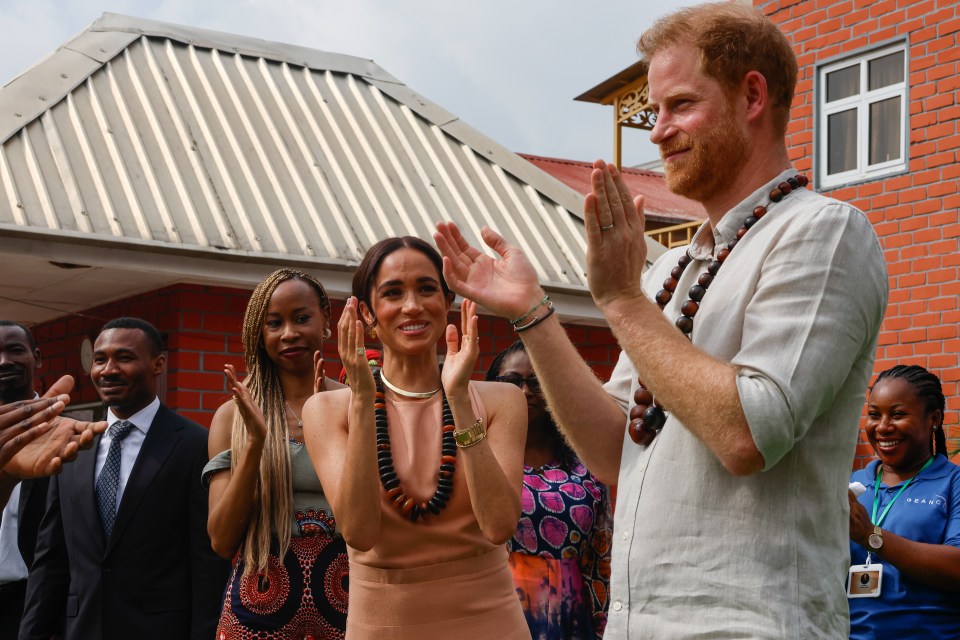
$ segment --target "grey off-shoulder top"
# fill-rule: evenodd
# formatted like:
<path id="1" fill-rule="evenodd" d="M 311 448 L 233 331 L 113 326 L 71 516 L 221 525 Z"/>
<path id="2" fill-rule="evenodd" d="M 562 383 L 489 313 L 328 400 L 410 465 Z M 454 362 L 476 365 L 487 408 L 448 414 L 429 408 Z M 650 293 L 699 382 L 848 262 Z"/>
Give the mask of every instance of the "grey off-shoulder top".
<path id="1" fill-rule="evenodd" d="M 323 533 L 330 536 L 339 535 L 329 502 L 326 498 L 304 444 L 291 440 L 290 445 L 294 513 L 291 525 L 291 536 L 298 537 Z M 212 477 L 216 472 L 231 469 L 231 450 L 225 450 L 212 458 L 203 469 L 201 478 L 204 487 L 208 488 Z"/>

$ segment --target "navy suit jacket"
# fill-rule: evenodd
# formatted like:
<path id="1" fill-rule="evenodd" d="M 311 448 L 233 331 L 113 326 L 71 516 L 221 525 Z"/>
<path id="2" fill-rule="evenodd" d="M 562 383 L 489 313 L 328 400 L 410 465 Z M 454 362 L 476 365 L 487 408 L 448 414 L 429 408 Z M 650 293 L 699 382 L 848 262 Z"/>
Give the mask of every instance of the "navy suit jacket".
<path id="1" fill-rule="evenodd" d="M 174 639 L 211 640 L 214 636 L 229 565 L 212 551 L 206 527 L 208 498 L 199 478 L 207 459 L 207 430 L 161 406 L 146 436 L 123 492 L 110 540 L 105 539 L 93 491 L 97 446 L 81 452 L 75 462 L 65 465 L 61 474 L 52 478 L 27 589 L 26 603 L 19 636 L 20 640 L 48 640 L 53 635 L 63 635 L 64 640 Z"/>

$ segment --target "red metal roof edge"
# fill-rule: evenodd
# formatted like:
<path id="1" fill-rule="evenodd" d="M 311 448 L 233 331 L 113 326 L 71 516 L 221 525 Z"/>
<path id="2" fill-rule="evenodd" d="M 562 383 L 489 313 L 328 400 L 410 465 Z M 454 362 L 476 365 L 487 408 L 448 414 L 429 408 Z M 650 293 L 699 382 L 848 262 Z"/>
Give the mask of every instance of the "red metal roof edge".
<path id="1" fill-rule="evenodd" d="M 589 162 L 530 154 L 522 153 L 516 154 L 532 162 L 551 162 L 589 168 L 592 168 L 594 162 Z M 663 173 L 644 169 L 640 169 L 632 167 L 621 167 L 621 173 L 642 176 L 648 176 L 656 178 L 664 178 Z"/>
<path id="2" fill-rule="evenodd" d="M 706 213 L 701 204 L 668 191 L 663 173 L 642 169 L 625 167 L 620 170 L 629 184 L 636 189 L 642 184 L 648 217 L 659 222 L 680 223 L 706 220 Z M 589 189 L 589 173 L 594 163 L 575 160 L 518 153 L 518 155 L 584 195 Z"/>

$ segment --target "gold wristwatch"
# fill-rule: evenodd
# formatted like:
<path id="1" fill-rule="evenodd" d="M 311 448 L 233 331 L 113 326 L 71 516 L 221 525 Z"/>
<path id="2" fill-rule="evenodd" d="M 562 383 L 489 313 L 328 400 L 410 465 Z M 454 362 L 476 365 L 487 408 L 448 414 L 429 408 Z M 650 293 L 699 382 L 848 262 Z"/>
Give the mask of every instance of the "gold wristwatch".
<path id="1" fill-rule="evenodd" d="M 469 427 L 462 430 L 455 430 L 453 434 L 456 444 L 460 448 L 468 448 L 482 441 L 485 437 L 485 426 L 482 419 L 478 419 Z"/>
<path id="2" fill-rule="evenodd" d="M 879 526 L 875 525 L 873 532 L 869 536 L 867 540 L 867 546 L 870 551 L 875 552 L 879 551 L 883 544 L 883 538 L 881 530 Z"/>

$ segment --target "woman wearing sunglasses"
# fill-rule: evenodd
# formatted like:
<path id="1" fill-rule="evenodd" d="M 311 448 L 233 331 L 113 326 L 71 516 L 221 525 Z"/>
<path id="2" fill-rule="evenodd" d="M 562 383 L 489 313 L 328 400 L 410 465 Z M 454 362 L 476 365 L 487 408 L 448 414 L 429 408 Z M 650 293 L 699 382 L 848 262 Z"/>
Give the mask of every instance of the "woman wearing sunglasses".
<path id="1" fill-rule="evenodd" d="M 605 627 L 608 601 L 612 520 L 608 490 L 584 466 L 561 436 L 548 411 L 530 360 L 522 342 L 518 341 L 496 356 L 485 378 L 520 387 L 526 397 L 528 426 L 524 455 L 524 478 L 521 496 L 522 512 L 517 531 L 508 543 L 509 561 L 528 625 L 535 640 L 560 639 L 592 640 L 601 638 Z"/>

